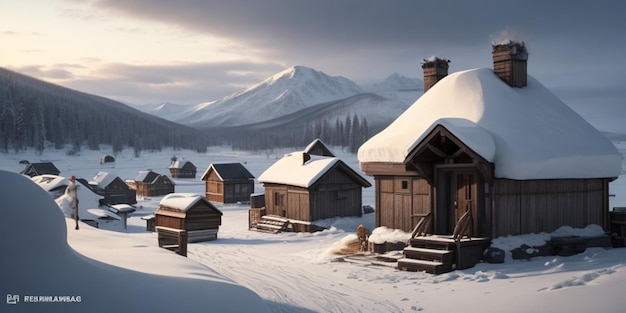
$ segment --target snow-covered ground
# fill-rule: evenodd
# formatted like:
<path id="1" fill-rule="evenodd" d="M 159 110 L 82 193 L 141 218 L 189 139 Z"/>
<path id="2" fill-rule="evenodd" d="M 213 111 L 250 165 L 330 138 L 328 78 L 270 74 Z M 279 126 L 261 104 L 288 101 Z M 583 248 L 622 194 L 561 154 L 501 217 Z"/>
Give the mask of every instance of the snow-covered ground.
<path id="1" fill-rule="evenodd" d="M 264 311 L 263 303 L 270 312 L 440 312 L 451 311 L 478 312 L 623 312 L 626 302 L 622 295 L 626 280 L 626 249 L 589 248 L 583 254 L 567 257 L 539 257 L 526 261 L 512 260 L 509 254 L 504 264 L 479 264 L 473 268 L 436 276 L 424 273 L 404 272 L 391 267 L 343 261 L 340 256 L 333 253 L 349 240 L 356 238 L 356 227 L 362 223 L 371 231 L 374 226 L 374 214 L 367 214 L 360 218 L 345 218 L 322 221 L 330 229 L 312 234 L 291 233 L 267 234 L 248 230 L 248 206 L 244 204 L 215 205 L 224 213 L 217 241 L 189 244 L 187 259 L 157 247 L 156 234 L 145 231 L 145 221 L 140 218 L 153 213 L 162 197 L 139 199 L 137 211 L 130 216 L 126 230 L 120 221 L 100 222 L 100 230 L 81 223 L 79 231 L 73 230 L 73 221 L 66 219 L 67 241 L 72 249 L 43 249 L 44 244 L 33 244 L 39 238 L 46 238 L 48 227 L 17 227 L 5 219 L 34 215 L 6 214 L 15 210 L 32 210 L 27 207 L 14 208 L 2 196 L 0 233 L 6 241 L 19 235 L 33 241 L 20 248 L 14 243 L 2 252 L 3 275 L 0 279 L 1 292 L 23 295 L 19 304 L 0 304 L 2 312 L 13 310 L 70 311 L 117 311 L 120 307 L 117 295 L 128 293 L 140 299 L 122 311 L 143 311 L 183 299 L 205 298 L 192 303 L 199 307 L 187 311 L 212 311 L 221 306 L 246 311 Z M 18 173 L 25 166 L 17 163 L 23 159 L 31 161 L 50 160 L 60 169 L 62 177 L 73 175 L 91 180 L 98 171 L 107 171 L 125 179 L 133 179 L 139 170 L 150 169 L 167 175 L 171 156 L 194 163 L 201 174 L 210 163 L 241 162 L 256 177 L 290 149 L 256 153 L 232 151 L 226 147 L 211 147 L 206 154 L 167 150 L 134 156 L 131 150 L 117 156 L 115 167 L 99 165 L 100 156 L 111 151 L 82 151 L 80 156 L 68 156 L 62 151 L 46 151 L 41 156 L 32 152 L 0 154 L 0 170 Z M 24 303 L 24 295 L 40 293 L 38 285 L 59 284 L 59 293 L 71 290 L 82 297 L 82 303 L 61 306 L 57 303 Z M 48 271 L 37 271 L 31 282 L 32 289 L 15 290 L 21 276 L 10 274 L 6 267 L 25 273 L 42 264 L 54 264 Z M 611 206 L 626 206 L 626 180 L 623 175 L 611 184 Z M 174 179 L 177 192 L 203 194 L 205 184 L 197 179 Z M 80 280 L 70 266 L 59 266 L 57 254 L 87 261 L 90 273 L 80 273 Z M 495 239 L 501 245 L 542 240 L 546 233 Z M 356 156 L 335 149 L 335 153 L 354 169 L 358 169 Z M 172 283 L 168 297 L 156 294 L 152 284 Z M 364 190 L 364 204 L 374 205 L 374 191 L 373 187 Z M 63 286 L 79 281 L 80 289 L 68 289 Z M 626 143 L 616 143 L 621 152 L 626 153 Z M 86 306 L 98 299 L 99 308 Z M 260 306 L 250 290 L 264 301 Z M 256 183 L 255 193 L 262 192 L 262 185 Z M 95 275 L 96 270 L 107 271 L 107 275 Z M 181 288 L 187 280 L 193 288 Z M 217 292 L 227 285 L 229 291 Z M 29 198 L 20 193 L 17 198 Z M 211 301 L 217 306 L 206 306 Z"/>

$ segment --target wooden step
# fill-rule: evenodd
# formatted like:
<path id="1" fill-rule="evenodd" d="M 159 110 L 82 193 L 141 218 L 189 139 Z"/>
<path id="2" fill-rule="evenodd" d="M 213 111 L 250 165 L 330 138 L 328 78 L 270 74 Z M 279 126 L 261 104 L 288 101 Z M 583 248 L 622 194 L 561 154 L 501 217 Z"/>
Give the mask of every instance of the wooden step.
<path id="1" fill-rule="evenodd" d="M 399 259 L 397 263 L 398 269 L 406 271 L 423 271 L 427 273 L 438 275 L 439 274 L 450 272 L 452 271 L 452 264 L 450 263 L 435 262 L 433 261 L 419 260 L 407 258 Z"/>
<path id="2" fill-rule="evenodd" d="M 256 229 L 260 231 L 270 232 L 273 233 L 277 233 L 282 231 L 286 229 L 289 223 L 289 220 L 275 216 L 267 215 L 262 217 L 256 225 Z"/>
<path id="3" fill-rule="evenodd" d="M 407 247 L 403 249 L 403 253 L 406 258 L 424 260 L 431 261 L 435 261 L 443 263 L 454 263 L 454 251 L 450 250 L 446 250 L 432 249 L 411 247 Z"/>

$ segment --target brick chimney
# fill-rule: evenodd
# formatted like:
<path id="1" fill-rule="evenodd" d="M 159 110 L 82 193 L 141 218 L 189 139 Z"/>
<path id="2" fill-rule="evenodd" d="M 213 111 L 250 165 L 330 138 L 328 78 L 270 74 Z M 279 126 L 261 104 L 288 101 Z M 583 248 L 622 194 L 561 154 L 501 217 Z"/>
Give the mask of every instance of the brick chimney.
<path id="1" fill-rule="evenodd" d="M 444 59 L 437 57 L 431 57 L 433 58 L 423 60 L 422 65 L 424 80 L 424 93 L 433 86 L 440 80 L 448 75 L 448 71 L 449 65 L 450 60 Z"/>
<path id="2" fill-rule="evenodd" d="M 305 152 L 302 152 L 302 165 L 305 165 L 311 158 L 310 154 Z"/>
<path id="3" fill-rule="evenodd" d="M 517 87 L 519 88 L 527 86 L 527 65 L 528 53 L 526 48 L 524 42 L 509 41 L 505 43 L 501 43 L 492 45 L 492 54 L 495 74 L 501 78 L 505 82 L 512 87 Z"/>

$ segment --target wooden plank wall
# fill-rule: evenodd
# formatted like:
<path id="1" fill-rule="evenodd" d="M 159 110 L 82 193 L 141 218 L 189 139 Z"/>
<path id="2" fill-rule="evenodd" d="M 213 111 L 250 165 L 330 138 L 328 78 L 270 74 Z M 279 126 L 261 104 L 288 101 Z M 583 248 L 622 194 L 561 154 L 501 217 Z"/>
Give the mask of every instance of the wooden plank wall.
<path id="1" fill-rule="evenodd" d="M 607 202 L 608 194 L 606 179 L 575 179 L 541 180 L 520 181 L 499 179 L 494 182 L 495 236 L 501 236 L 543 232 L 552 232 L 561 226 L 584 227 L 590 224 L 596 224 L 606 228 L 606 218 L 608 210 Z"/>
<path id="2" fill-rule="evenodd" d="M 377 218 L 376 227 L 385 226 L 390 228 L 399 229 L 410 232 L 419 220 L 418 214 L 425 214 L 431 211 L 432 206 L 431 187 L 426 180 L 415 177 L 394 176 L 376 177 L 377 191 Z M 406 182 L 406 188 L 403 188 L 403 181 Z"/>

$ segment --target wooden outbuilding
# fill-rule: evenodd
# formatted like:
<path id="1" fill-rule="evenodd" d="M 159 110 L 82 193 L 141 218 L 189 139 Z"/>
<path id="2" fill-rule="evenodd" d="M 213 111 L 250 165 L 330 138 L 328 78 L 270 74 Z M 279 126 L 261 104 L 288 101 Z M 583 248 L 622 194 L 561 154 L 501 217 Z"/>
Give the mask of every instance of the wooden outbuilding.
<path id="1" fill-rule="evenodd" d="M 210 164 L 201 177 L 206 183 L 206 198 L 211 201 L 222 203 L 249 202 L 251 193 L 254 193 L 254 176 L 240 163 L 220 163 L 216 164 Z"/>
<path id="2" fill-rule="evenodd" d="M 106 205 L 125 204 L 133 204 L 137 203 L 136 196 L 136 191 L 132 189 L 119 177 L 106 172 L 98 172 L 88 184 L 92 186 L 94 191 L 105 197 L 100 200 L 100 204 Z"/>
<path id="3" fill-rule="evenodd" d="M 100 164 L 103 165 L 114 165 L 115 163 L 115 159 L 113 156 L 109 155 L 105 155 L 100 158 Z"/>
<path id="4" fill-rule="evenodd" d="M 20 173 L 31 177 L 47 174 L 54 175 L 58 175 L 61 173 L 52 162 L 40 162 L 36 163 L 28 163 L 25 167 Z"/>
<path id="5" fill-rule="evenodd" d="M 175 192 L 175 184 L 168 176 L 159 174 L 150 170 L 146 171 L 140 171 L 138 175 L 135 179 L 136 194 L 141 197 L 152 196 L 166 195 Z"/>
<path id="6" fill-rule="evenodd" d="M 187 232 L 187 238 L 188 242 L 197 242 L 213 240 L 217 239 L 218 230 L 221 223 L 222 212 L 204 197 L 199 195 L 186 193 L 174 193 L 166 196 L 161 200 L 159 208 L 155 212 L 155 227 L 165 227 L 173 229 L 184 230 Z"/>
<path id="7" fill-rule="evenodd" d="M 536 80 L 526 74 L 527 53 L 524 44 L 506 43 L 507 47 L 494 47 L 494 64 L 499 70 L 477 69 L 450 74 L 438 82 L 391 124 L 360 147 L 358 154 L 361 170 L 375 178 L 376 208 L 376 227 L 384 226 L 409 232 L 429 213 L 432 217 L 431 234 L 451 235 L 463 213 L 470 212 L 469 235 L 476 237 L 494 238 L 502 236 L 553 231 L 562 226 L 583 227 L 594 223 L 608 229 L 608 211 L 609 182 L 619 176 L 621 169 L 621 156 L 608 139 Z M 516 56 L 502 56 L 508 54 L 520 54 Z M 508 65 L 501 62 L 515 62 Z"/>
<path id="8" fill-rule="evenodd" d="M 367 179 L 338 158 L 333 157 L 313 156 L 301 151 L 289 154 L 280 159 L 259 176 L 259 181 L 263 183 L 265 192 L 265 214 L 282 217 L 290 220 L 293 225 L 301 224 L 305 227 L 295 230 L 310 231 L 305 225 L 310 225 L 313 221 L 335 217 L 362 216 L 362 188 L 371 186 Z"/>
<path id="9" fill-rule="evenodd" d="M 195 178 L 197 170 L 195 165 L 189 161 L 183 161 L 179 160 L 175 157 L 173 157 L 172 162 L 169 167 L 170 174 L 172 178 Z"/>

